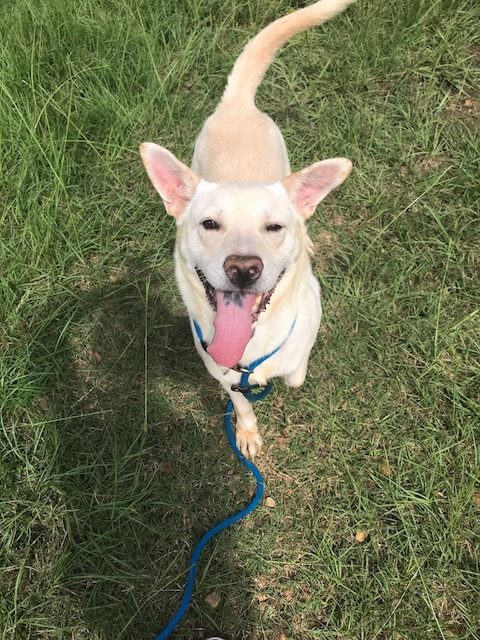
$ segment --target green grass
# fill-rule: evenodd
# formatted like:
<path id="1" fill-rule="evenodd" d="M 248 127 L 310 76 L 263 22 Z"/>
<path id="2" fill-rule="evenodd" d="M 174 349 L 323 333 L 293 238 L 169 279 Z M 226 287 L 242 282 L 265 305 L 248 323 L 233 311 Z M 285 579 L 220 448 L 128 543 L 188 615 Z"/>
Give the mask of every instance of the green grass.
<path id="1" fill-rule="evenodd" d="M 197 357 L 172 275 L 173 228 L 143 172 L 137 150 L 143 140 L 159 141 L 188 162 L 201 124 L 214 107 L 235 58 L 246 40 L 271 19 L 305 3 L 285 0 L 78 0 L 6 0 L 0 19 L 0 429 L 0 637 L 4 640 L 148 639 L 161 628 L 178 603 L 191 546 L 205 529 L 243 503 L 252 489 L 221 436 L 224 397 Z M 273 397 L 257 408 L 265 449 L 259 460 L 276 507 L 262 506 L 251 518 L 222 535 L 205 553 L 193 605 L 174 637 L 192 640 L 217 633 L 231 639 L 345 640 L 480 639 L 479 267 L 480 51 L 478 3 L 473 0 L 400 0 L 391 3 L 361 1 L 338 19 L 291 41 L 276 61 L 260 90 L 259 102 L 282 126 L 295 168 L 334 154 L 353 158 L 353 176 L 319 208 L 309 227 L 317 248 L 314 268 L 323 286 L 325 316 L 304 388 L 293 391 L 278 383 Z M 213 591 L 222 597 L 216 610 L 203 599 Z M 367 533 L 364 542 L 354 541 L 357 530 Z"/>

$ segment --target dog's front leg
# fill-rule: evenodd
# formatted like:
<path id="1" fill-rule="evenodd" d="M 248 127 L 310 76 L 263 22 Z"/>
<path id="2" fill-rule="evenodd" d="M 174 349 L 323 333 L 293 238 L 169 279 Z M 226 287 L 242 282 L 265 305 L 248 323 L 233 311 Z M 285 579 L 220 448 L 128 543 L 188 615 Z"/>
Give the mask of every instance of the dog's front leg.
<path id="1" fill-rule="evenodd" d="M 251 403 L 246 399 L 242 393 L 232 391 L 231 389 L 227 389 L 234 406 L 236 417 L 236 442 L 238 447 L 243 454 L 250 458 L 254 458 L 256 454 L 261 450 L 262 442 L 257 426 L 257 421 Z"/>
<path id="2" fill-rule="evenodd" d="M 289 387 L 296 388 L 300 387 L 304 383 L 306 376 L 307 369 L 309 357 L 309 353 L 308 352 L 304 360 L 297 369 L 285 376 L 284 377 L 284 381 Z"/>

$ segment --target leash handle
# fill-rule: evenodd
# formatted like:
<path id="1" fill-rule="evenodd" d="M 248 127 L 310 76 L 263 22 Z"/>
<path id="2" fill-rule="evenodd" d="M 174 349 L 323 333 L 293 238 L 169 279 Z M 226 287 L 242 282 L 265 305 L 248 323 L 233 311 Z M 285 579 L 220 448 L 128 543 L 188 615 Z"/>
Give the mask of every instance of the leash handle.
<path id="1" fill-rule="evenodd" d="M 241 453 L 236 444 L 233 428 L 232 417 L 234 409 L 231 399 L 226 405 L 224 419 L 224 425 L 228 441 L 236 457 L 250 472 L 256 480 L 257 484 L 255 494 L 247 505 L 241 510 L 218 523 L 205 533 L 195 547 L 191 559 L 186 583 L 181 601 L 177 610 L 165 627 L 155 638 L 155 640 L 167 640 L 183 618 L 191 601 L 194 589 L 198 562 L 202 551 L 212 538 L 226 528 L 249 515 L 261 502 L 264 491 L 264 481 L 261 473 L 257 467 Z M 245 396 L 252 402 L 262 399 L 270 392 L 271 388 L 270 384 L 258 393 L 249 393 Z"/>

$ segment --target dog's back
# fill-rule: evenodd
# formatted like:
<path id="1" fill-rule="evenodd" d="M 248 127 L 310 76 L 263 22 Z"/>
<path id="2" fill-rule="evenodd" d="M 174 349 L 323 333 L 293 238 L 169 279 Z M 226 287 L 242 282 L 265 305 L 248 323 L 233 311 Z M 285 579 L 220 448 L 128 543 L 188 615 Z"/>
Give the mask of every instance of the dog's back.
<path id="1" fill-rule="evenodd" d="M 194 171 L 208 181 L 237 182 L 274 182 L 282 180 L 291 172 L 286 147 L 280 131 L 271 118 L 259 110 L 255 104 L 256 91 L 277 52 L 285 42 L 293 36 L 313 26 L 319 25 L 333 17 L 355 0 L 321 0 L 314 4 L 282 17 L 267 26 L 248 43 L 234 65 L 221 101 L 213 115 L 207 120 L 197 140 L 192 165 Z"/>

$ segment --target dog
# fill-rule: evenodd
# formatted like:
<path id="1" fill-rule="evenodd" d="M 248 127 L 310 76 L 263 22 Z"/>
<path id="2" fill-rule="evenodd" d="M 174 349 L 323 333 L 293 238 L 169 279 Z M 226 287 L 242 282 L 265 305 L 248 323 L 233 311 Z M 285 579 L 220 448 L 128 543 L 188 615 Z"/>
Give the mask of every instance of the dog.
<path id="1" fill-rule="evenodd" d="M 349 159 L 337 158 L 317 162 L 300 171 L 291 173 L 285 142 L 277 125 L 254 105 L 256 90 L 278 50 L 290 37 L 335 16 L 355 0 L 322 0 L 272 22 L 247 44 L 234 66 L 218 108 L 206 121 L 196 142 L 190 169 L 165 148 L 150 142 L 141 144 L 140 153 L 149 178 L 162 199 L 167 213 L 176 219 L 177 230 L 175 252 L 176 277 L 182 297 L 189 314 L 196 348 L 211 375 L 216 378 L 230 395 L 236 414 L 236 442 L 243 455 L 254 458 L 263 444 L 252 407 L 239 384 L 242 373 L 249 364 L 270 354 L 248 377 L 248 384 L 264 386 L 272 378 L 281 376 L 289 387 L 299 387 L 304 382 L 309 358 L 320 324 L 322 312 L 319 283 L 313 274 L 310 262 L 312 248 L 305 222 L 314 212 L 319 202 L 346 179 L 353 167 Z"/>

